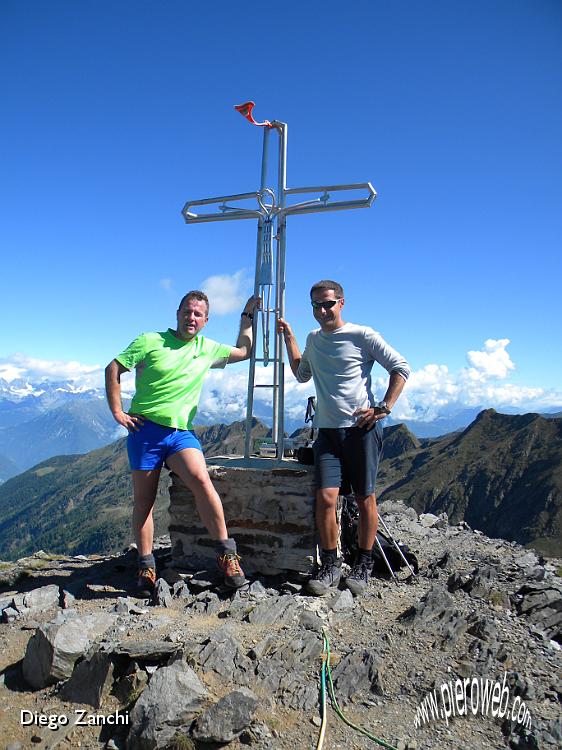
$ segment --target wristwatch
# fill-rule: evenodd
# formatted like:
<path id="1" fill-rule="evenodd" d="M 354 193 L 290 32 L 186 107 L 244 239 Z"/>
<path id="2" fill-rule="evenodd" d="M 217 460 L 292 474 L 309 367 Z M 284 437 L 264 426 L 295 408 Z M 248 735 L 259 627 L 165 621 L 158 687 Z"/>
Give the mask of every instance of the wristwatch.
<path id="1" fill-rule="evenodd" d="M 383 401 L 379 401 L 376 405 L 376 407 L 386 412 L 387 416 L 391 414 L 391 410 L 388 406 L 386 402 L 387 401 L 381 400 Z"/>

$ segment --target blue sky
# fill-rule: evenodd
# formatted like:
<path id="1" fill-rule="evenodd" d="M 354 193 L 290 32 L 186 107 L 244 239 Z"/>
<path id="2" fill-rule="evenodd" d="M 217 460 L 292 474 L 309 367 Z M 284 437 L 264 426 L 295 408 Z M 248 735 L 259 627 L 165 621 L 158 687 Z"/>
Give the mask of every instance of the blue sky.
<path id="1" fill-rule="evenodd" d="M 307 297 L 311 282 L 323 277 L 339 279 L 345 287 L 347 320 L 372 325 L 408 358 L 415 373 L 403 408 L 412 410 L 414 403 L 492 405 L 511 403 L 540 408 L 562 404 L 559 289 L 562 227 L 562 5 L 556 0 L 507 0 L 320 3 L 219 3 L 196 9 L 188 2 L 1 1 L 0 6 L 0 87 L 3 113 L 0 122 L 0 246 L 2 250 L 0 374 L 92 377 L 139 332 L 172 326 L 179 297 L 189 288 L 219 289 L 207 334 L 234 343 L 242 301 L 252 286 L 256 228 L 253 221 L 186 226 L 179 212 L 186 200 L 258 189 L 262 134 L 232 110 L 235 103 L 255 99 L 257 117 L 288 122 L 288 186 L 371 181 L 379 194 L 372 209 L 295 217 L 288 219 L 286 313 L 302 343 L 314 324 Z M 216 379 L 214 392 L 232 390 L 235 406 L 243 389 L 243 373 L 234 370 L 231 383 Z"/>

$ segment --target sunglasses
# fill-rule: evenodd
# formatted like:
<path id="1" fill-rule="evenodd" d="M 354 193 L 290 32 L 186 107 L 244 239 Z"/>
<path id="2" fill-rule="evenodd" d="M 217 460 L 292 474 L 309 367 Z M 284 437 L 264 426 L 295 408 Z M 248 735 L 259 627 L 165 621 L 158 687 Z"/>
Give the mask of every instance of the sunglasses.
<path id="1" fill-rule="evenodd" d="M 335 300 L 322 301 L 320 302 L 312 300 L 311 304 L 314 310 L 322 309 L 327 310 L 331 309 L 337 302 L 341 300 L 341 298 L 338 298 Z"/>

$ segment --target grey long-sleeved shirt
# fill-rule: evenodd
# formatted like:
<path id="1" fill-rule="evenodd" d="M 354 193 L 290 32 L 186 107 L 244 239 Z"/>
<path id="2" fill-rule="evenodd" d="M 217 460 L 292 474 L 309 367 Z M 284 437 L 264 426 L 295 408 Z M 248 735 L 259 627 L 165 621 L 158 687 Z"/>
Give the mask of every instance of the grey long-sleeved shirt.
<path id="1" fill-rule="evenodd" d="M 297 373 L 298 382 L 306 382 L 313 376 L 317 397 L 317 406 L 313 426 L 321 428 L 339 428 L 353 426 L 357 420 L 353 415 L 356 409 L 373 407 L 379 399 L 374 397 L 371 387 L 371 372 L 374 362 L 378 362 L 389 372 L 397 372 L 407 381 L 411 370 L 405 359 L 384 340 L 380 334 L 369 327 L 346 323 L 334 332 L 325 333 L 320 329 L 315 329 L 308 335 L 305 349 Z"/>

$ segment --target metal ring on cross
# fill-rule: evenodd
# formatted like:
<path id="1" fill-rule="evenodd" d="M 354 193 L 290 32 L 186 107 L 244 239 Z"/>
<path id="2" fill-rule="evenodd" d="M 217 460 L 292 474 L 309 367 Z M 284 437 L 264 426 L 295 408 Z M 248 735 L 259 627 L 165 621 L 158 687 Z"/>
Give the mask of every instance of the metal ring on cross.
<path id="1" fill-rule="evenodd" d="M 274 191 L 269 188 L 262 188 L 257 194 L 257 200 L 260 207 L 262 211 L 266 218 L 271 218 L 272 215 L 276 206 L 275 195 Z M 265 198 L 269 198 L 271 202 L 266 202 Z"/>

